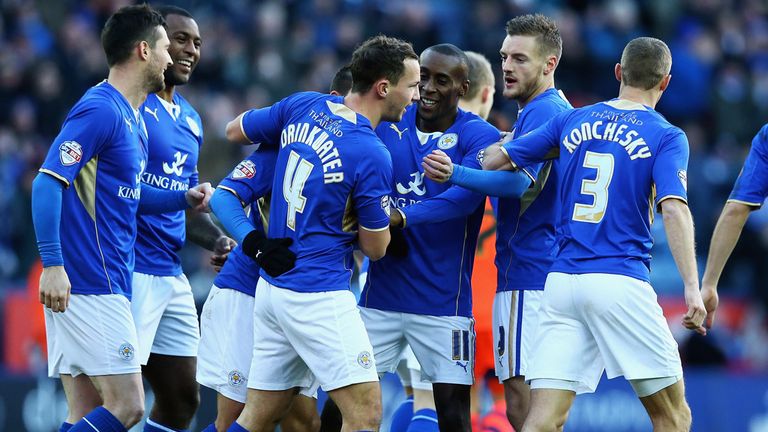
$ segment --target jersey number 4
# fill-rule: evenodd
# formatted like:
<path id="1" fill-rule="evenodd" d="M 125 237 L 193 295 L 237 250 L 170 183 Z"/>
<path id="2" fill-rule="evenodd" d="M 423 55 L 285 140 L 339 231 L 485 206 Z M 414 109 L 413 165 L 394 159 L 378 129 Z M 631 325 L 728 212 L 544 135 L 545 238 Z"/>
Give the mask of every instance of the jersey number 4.
<path id="1" fill-rule="evenodd" d="M 601 222 L 605 214 L 608 203 L 608 188 L 612 180 L 614 169 L 614 158 L 612 154 L 608 153 L 599 153 L 587 151 L 583 163 L 583 167 L 588 168 L 596 169 L 596 174 L 594 179 L 583 179 L 581 186 L 581 194 L 592 196 L 593 202 L 591 205 L 576 203 L 574 207 L 572 218 L 575 221 L 590 223 L 597 223 Z"/>
<path id="2" fill-rule="evenodd" d="M 284 198 L 287 204 L 286 221 L 287 227 L 295 232 L 296 218 L 296 213 L 303 213 L 306 203 L 306 198 L 302 193 L 307 180 L 315 165 L 301 158 L 298 153 L 292 150 L 287 163 L 283 183 L 283 192 Z"/>

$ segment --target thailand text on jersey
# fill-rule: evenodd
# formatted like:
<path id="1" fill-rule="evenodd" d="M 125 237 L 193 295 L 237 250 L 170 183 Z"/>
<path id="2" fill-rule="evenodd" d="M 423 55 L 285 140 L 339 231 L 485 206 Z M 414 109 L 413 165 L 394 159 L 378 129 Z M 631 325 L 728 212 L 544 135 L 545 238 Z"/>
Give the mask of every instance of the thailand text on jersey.
<path id="1" fill-rule="evenodd" d="M 74 294 L 123 294 L 130 298 L 136 231 L 136 215 L 140 194 L 141 175 L 147 164 L 147 132 L 141 116 L 116 89 L 105 81 L 88 90 L 70 111 L 58 135 L 54 140 L 40 171 L 51 175 L 68 185 L 63 195 L 61 228 L 60 232 L 64 263 Z"/>
<path id="2" fill-rule="evenodd" d="M 203 141 L 202 123 L 198 114 L 182 96 L 175 92 L 172 105 L 155 94 L 150 94 L 140 110 L 149 135 L 148 154 L 148 164 L 142 177 L 142 182 L 154 187 L 167 190 L 185 190 L 198 184 L 197 164 L 200 147 Z M 185 241 L 185 211 L 178 211 L 166 213 L 138 216 L 137 225 L 136 256 L 135 271 L 158 276 L 175 276 L 182 273 L 181 264 L 178 254 Z"/>
<path id="3" fill-rule="evenodd" d="M 257 143 L 280 143 L 273 184 L 268 234 L 272 238 L 293 238 L 291 249 L 298 255 L 295 268 L 278 277 L 271 277 L 262 271 L 260 276 L 275 286 L 303 292 L 314 292 L 349 289 L 352 270 L 352 246 L 358 227 L 372 231 L 387 230 L 389 225 L 389 196 L 392 179 L 391 156 L 374 132 L 369 121 L 343 104 L 343 97 L 308 92 L 294 94 L 270 107 L 249 111 L 242 117 L 241 126 L 246 137 Z"/>
<path id="4" fill-rule="evenodd" d="M 665 199 L 687 200 L 687 183 L 688 142 L 684 133 L 651 108 L 629 101 L 616 99 L 559 114 L 542 127 L 527 135 L 504 145 L 513 163 L 524 166 L 543 159 L 554 149 L 559 150 L 560 214 L 558 221 L 558 236 L 559 252 L 550 271 L 575 274 L 584 273 L 603 273 L 620 274 L 647 281 L 649 277 L 652 244 L 651 227 L 655 208 Z"/>

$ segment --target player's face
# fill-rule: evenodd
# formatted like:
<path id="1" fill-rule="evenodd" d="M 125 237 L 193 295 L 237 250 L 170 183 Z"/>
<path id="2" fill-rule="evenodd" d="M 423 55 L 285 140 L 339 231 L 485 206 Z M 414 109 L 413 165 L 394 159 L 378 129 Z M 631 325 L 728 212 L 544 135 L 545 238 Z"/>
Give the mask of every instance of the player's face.
<path id="1" fill-rule="evenodd" d="M 465 93 L 468 85 L 466 68 L 458 58 L 442 54 L 428 49 L 421 55 L 420 82 L 419 88 L 421 97 L 418 110 L 420 118 L 427 120 L 432 120 L 455 115 L 458 107 L 459 97 Z"/>
<path id="2" fill-rule="evenodd" d="M 158 26 L 156 30 L 159 34 L 154 46 L 150 49 L 149 62 L 146 72 L 146 76 L 147 92 L 152 93 L 159 92 L 165 88 L 164 78 L 164 74 L 167 68 L 173 64 L 168 50 L 170 43 L 165 30 L 162 26 Z"/>
<path id="3" fill-rule="evenodd" d="M 170 41 L 169 53 L 174 64 L 165 71 L 165 79 L 166 85 L 181 85 L 185 84 L 189 81 L 191 74 L 200 58 L 201 47 L 202 41 L 197 23 L 194 19 L 175 14 L 169 14 L 166 18 L 166 25 L 167 31 Z"/>
<path id="4" fill-rule="evenodd" d="M 386 108 L 382 116 L 382 121 L 399 122 L 402 118 L 408 105 L 419 100 L 419 62 L 415 59 L 408 58 L 404 62 L 405 69 L 403 74 L 396 85 L 390 84 L 386 98 Z"/>
<path id="5" fill-rule="evenodd" d="M 504 83 L 503 94 L 505 98 L 520 101 L 527 101 L 534 93 L 544 79 L 544 71 L 546 64 L 546 58 L 539 52 L 536 36 L 524 36 L 520 35 L 512 36 L 507 35 L 503 42 L 500 52 L 502 61 L 502 67 Z"/>

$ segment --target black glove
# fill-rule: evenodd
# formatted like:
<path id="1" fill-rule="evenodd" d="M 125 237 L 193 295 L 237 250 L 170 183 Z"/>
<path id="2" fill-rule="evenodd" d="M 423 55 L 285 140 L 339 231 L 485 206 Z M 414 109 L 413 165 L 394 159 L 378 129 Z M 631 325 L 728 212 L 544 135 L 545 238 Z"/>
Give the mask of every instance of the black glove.
<path id="1" fill-rule="evenodd" d="M 269 275 L 273 277 L 279 276 L 294 268 L 296 259 L 296 255 L 288 248 L 294 241 L 290 238 L 278 238 L 272 239 L 268 238 L 261 232 L 253 230 L 244 238 L 241 244 L 242 249 L 245 254 L 255 260 L 259 265 Z"/>
<path id="2" fill-rule="evenodd" d="M 409 247 L 404 235 L 403 230 L 399 228 L 394 227 L 390 227 L 390 232 L 391 238 L 390 242 L 387 247 L 386 255 L 397 258 L 404 258 L 408 255 Z"/>

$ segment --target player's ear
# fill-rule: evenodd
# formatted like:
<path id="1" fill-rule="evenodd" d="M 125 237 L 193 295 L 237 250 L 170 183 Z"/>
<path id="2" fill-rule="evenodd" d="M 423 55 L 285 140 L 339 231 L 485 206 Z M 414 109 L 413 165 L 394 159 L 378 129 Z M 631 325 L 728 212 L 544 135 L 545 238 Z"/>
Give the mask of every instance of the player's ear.
<path id="1" fill-rule="evenodd" d="M 546 75 L 549 74 L 554 73 L 558 63 L 558 60 L 556 56 L 553 55 L 548 57 L 545 66 L 544 74 Z"/>
<path id="2" fill-rule="evenodd" d="M 668 87 L 671 80 L 671 74 L 669 74 L 661 80 L 659 88 L 660 91 L 665 91 L 667 87 Z"/>
<path id="3" fill-rule="evenodd" d="M 389 91 L 390 84 L 388 80 L 384 79 L 381 79 L 374 84 L 374 89 L 376 93 L 379 97 L 384 98 L 386 97 Z"/>
<path id="4" fill-rule="evenodd" d="M 614 72 L 615 74 L 615 78 L 620 82 L 622 81 L 621 76 L 622 68 L 621 70 L 621 65 L 620 63 L 616 63 Z"/>
<path id="5" fill-rule="evenodd" d="M 489 86 L 484 86 L 481 92 L 481 103 L 486 103 L 491 95 L 491 87 Z"/>
<path id="6" fill-rule="evenodd" d="M 146 41 L 141 41 L 138 45 L 138 50 L 139 56 L 141 60 L 146 60 L 149 58 L 150 48 L 149 43 Z"/>
<path id="7" fill-rule="evenodd" d="M 469 88 L 470 82 L 469 80 L 465 80 L 461 85 L 460 89 L 459 90 L 459 95 L 460 97 L 464 97 L 467 93 Z"/>

